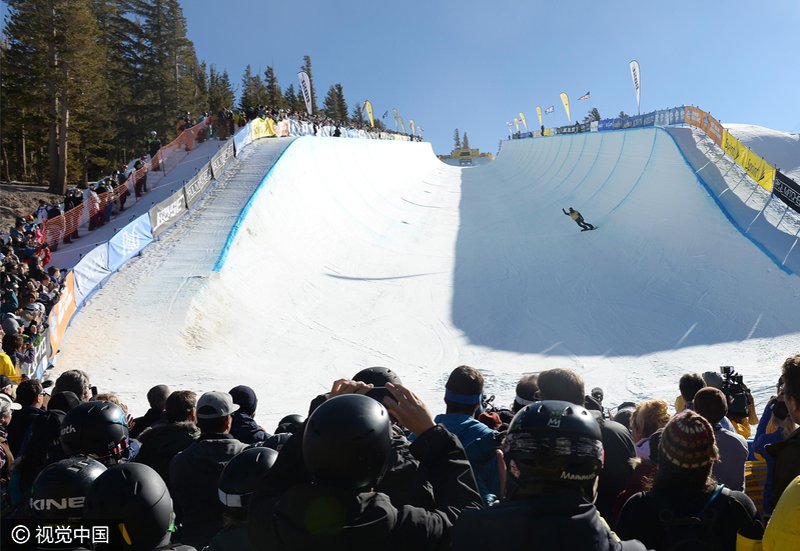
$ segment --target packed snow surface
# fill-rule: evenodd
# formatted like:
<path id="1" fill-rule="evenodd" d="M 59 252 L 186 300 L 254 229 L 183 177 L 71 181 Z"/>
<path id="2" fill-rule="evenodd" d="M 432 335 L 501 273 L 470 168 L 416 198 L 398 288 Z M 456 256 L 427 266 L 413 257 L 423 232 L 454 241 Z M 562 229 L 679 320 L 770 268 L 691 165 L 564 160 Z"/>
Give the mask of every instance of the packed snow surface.
<path id="1" fill-rule="evenodd" d="M 438 162 L 429 144 L 307 137 L 294 140 L 271 170 L 219 274 L 211 271 L 211 263 L 170 260 L 188 245 L 210 259 L 222 245 L 197 236 L 215 211 L 214 198 L 115 276 L 76 318 L 62 347 L 58 368 L 86 368 L 102 390 L 117 390 L 138 415 L 146 410 L 146 390 L 156 383 L 202 391 L 250 384 L 260 397 L 256 418 L 270 431 L 285 413 L 307 413 L 308 402 L 338 379 L 371 365 L 389 366 L 437 412 L 443 411 L 443 387 L 450 370 L 463 363 L 484 371 L 487 391 L 503 405 L 511 402 L 519 375 L 556 367 L 576 368 L 589 388 L 604 387 L 607 405 L 653 397 L 673 400 L 680 375 L 734 365 L 762 403 L 771 393 L 783 359 L 798 352 L 800 277 L 786 273 L 731 224 L 694 173 L 667 132 L 654 128 L 504 142 L 497 160 L 486 166 L 462 169 Z M 243 178 L 236 171 L 267 172 L 262 149 L 275 146 L 265 140 L 252 145 L 225 186 L 232 191 Z M 599 229 L 585 233 L 560 210 L 572 206 Z"/>

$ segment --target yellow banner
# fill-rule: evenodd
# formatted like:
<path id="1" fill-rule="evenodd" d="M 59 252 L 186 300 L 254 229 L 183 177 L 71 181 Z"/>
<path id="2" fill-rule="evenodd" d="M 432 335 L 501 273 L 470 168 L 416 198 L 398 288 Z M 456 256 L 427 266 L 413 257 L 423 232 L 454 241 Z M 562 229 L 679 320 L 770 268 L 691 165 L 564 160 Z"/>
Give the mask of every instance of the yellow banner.
<path id="1" fill-rule="evenodd" d="M 724 132 L 721 146 L 728 155 L 741 166 L 744 167 L 745 156 L 747 152 L 747 148 L 737 139 L 730 134 L 726 129 Z M 687 123 L 689 119 L 687 115 Z"/>
<path id="2" fill-rule="evenodd" d="M 410 124 L 411 134 L 413 135 L 415 132 L 415 124 L 413 119 L 410 119 Z"/>
<path id="3" fill-rule="evenodd" d="M 560 95 L 561 100 L 565 110 L 568 121 L 571 122 L 571 116 L 570 111 L 569 100 L 568 95 L 564 92 L 563 91 Z"/>
<path id="4" fill-rule="evenodd" d="M 253 140 L 260 138 L 276 136 L 275 123 L 271 118 L 263 119 L 256 117 L 251 123 L 251 135 Z"/>
<path id="5" fill-rule="evenodd" d="M 406 133 L 406 129 L 402 118 L 398 116 L 398 121 L 403 133 L 405 134 Z"/>
<path id="6" fill-rule="evenodd" d="M 772 191 L 776 171 L 774 167 L 758 155 L 751 151 L 725 129 L 722 139 L 722 149 L 739 165 L 744 169 L 751 178 L 768 191 Z"/>
<path id="7" fill-rule="evenodd" d="M 537 106 L 536 109 L 537 114 L 540 126 L 540 127 L 543 126 L 542 111 L 542 110 L 541 106 Z"/>
<path id="8" fill-rule="evenodd" d="M 525 116 L 524 117 L 524 113 L 520 112 L 519 115 L 520 119 L 524 126 L 526 131 L 528 130 L 528 128 Z"/>
<path id="9" fill-rule="evenodd" d="M 514 123 L 516 132 L 519 132 L 520 128 L 519 127 L 519 120 L 516 116 L 514 119 Z"/>
<path id="10" fill-rule="evenodd" d="M 371 102 L 368 100 L 366 101 L 365 102 L 365 107 L 371 127 L 374 128 L 375 126 L 374 122 L 373 109 Z"/>
<path id="11" fill-rule="evenodd" d="M 773 186 L 773 182 L 775 178 L 775 168 L 758 155 L 748 149 L 745 158 L 745 162 L 743 166 L 746 172 L 760 185 L 769 192 L 772 192 Z"/>

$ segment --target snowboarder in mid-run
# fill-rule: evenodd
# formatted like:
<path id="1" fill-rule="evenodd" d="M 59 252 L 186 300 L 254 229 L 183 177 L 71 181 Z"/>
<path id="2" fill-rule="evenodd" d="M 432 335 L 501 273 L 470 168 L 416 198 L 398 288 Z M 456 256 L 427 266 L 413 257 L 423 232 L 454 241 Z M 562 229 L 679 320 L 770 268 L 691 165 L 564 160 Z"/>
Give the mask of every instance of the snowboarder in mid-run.
<path id="1" fill-rule="evenodd" d="M 584 221 L 584 219 L 579 211 L 575 211 L 571 206 L 567 212 L 562 207 L 562 211 L 565 215 L 569 216 L 582 228 L 581 231 L 593 230 L 596 229 L 595 226 Z"/>

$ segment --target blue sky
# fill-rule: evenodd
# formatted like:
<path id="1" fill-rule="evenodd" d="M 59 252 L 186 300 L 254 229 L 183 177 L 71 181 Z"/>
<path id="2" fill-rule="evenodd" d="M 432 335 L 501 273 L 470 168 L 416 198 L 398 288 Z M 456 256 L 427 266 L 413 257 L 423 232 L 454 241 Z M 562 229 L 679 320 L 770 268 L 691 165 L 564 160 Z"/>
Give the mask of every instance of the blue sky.
<path id="1" fill-rule="evenodd" d="M 800 23 L 800 1 L 778 0 L 758 4 L 737 0 L 724 3 L 677 0 L 669 3 L 622 0 L 603 2 L 563 0 L 557 2 L 497 0 L 490 3 L 471 0 L 407 0 L 403 2 L 309 0 L 299 3 L 252 0 L 181 0 L 190 33 L 199 58 L 228 71 L 236 88 L 248 63 L 261 72 L 272 64 L 282 87 L 294 82 L 304 55 L 310 55 L 320 101 L 331 84 L 342 83 L 349 106 L 369 98 L 379 115 L 395 106 L 404 120 L 414 119 L 439 154 L 451 150 L 454 128 L 468 132 L 471 145 L 492 153 L 507 134 L 506 124 L 522 110 L 532 127 L 536 125 L 535 106 L 556 105 L 555 113 L 544 118 L 547 127 L 568 123 L 557 95 L 565 90 L 571 98 L 573 122 L 595 106 L 604 118 L 637 110 L 628 65 L 632 58 L 640 61 L 642 77 L 641 112 L 684 104 L 698 105 L 725 122 L 749 123 L 792 132 L 800 132 L 800 61 L 796 39 Z M 592 100 L 577 102 L 577 97 L 590 90 Z"/>

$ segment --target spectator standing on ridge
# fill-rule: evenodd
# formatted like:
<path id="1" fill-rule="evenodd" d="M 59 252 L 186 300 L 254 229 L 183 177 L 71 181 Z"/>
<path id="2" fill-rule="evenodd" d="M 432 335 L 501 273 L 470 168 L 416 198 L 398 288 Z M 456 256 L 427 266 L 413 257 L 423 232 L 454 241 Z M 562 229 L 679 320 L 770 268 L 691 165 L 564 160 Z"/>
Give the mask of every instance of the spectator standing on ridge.
<path id="1" fill-rule="evenodd" d="M 218 481 L 225 464 L 247 446 L 230 436 L 232 421 L 231 415 L 239 408 L 228 393 L 214 391 L 204 393 L 197 402 L 197 423 L 201 433 L 199 439 L 191 444 L 172 459 L 169 469 L 169 484 L 175 503 L 175 511 L 179 524 L 180 540 L 201 550 L 222 527 L 223 506 L 218 499 Z"/>
<path id="2" fill-rule="evenodd" d="M 487 509 L 464 511 L 454 529 L 453 550 L 489 549 L 523 549 L 529 546 L 540 549 L 621 550 L 645 550 L 639 542 L 621 542 L 600 517 L 593 504 L 596 488 L 596 480 L 602 466 L 603 451 L 600 427 L 592 414 L 582 407 L 564 401 L 540 401 L 527 406 L 516 414 L 509 427 L 503 447 L 506 476 L 505 496 L 501 503 Z"/>
<path id="3" fill-rule="evenodd" d="M 629 431 L 619 423 L 603 418 L 601 412 L 591 411 L 600 426 L 604 452 L 604 462 L 598 478 L 598 487 L 595 505 L 602 516 L 610 523 L 613 519 L 613 506 L 617 495 L 626 487 L 633 470 L 630 460 L 636 457 L 635 447 Z M 579 374 L 571 370 L 557 368 L 539 373 L 539 392 L 542 400 L 562 400 L 581 406 L 585 399 L 584 383 Z"/>
<path id="4" fill-rule="evenodd" d="M 143 417 L 135 418 L 130 433 L 132 438 L 137 438 L 146 429 L 158 424 L 163 424 L 166 420 L 165 410 L 166 406 L 166 402 L 171 393 L 167 385 L 162 384 L 151 387 L 147 394 L 147 399 L 150 407 Z"/>
<path id="5" fill-rule="evenodd" d="M 723 392 L 713 387 L 706 387 L 697 392 L 694 398 L 695 411 L 704 418 L 712 425 L 719 456 L 714 462 L 712 474 L 718 483 L 723 484 L 732 490 L 745 491 L 745 465 L 749 452 L 747 442 L 742 436 L 735 432 L 724 428 L 719 424 L 728 412 L 727 398 Z"/>

